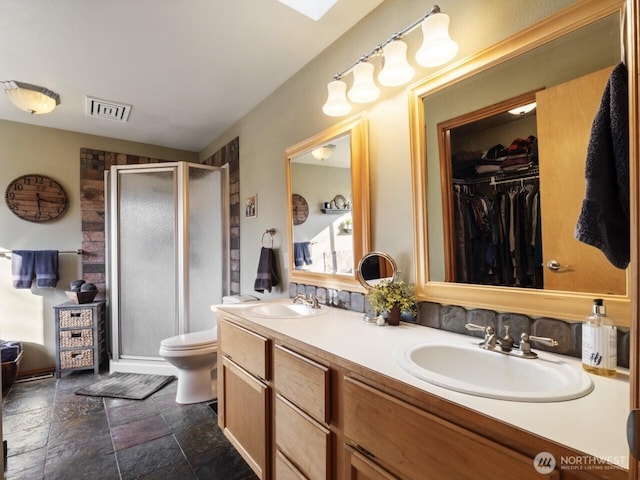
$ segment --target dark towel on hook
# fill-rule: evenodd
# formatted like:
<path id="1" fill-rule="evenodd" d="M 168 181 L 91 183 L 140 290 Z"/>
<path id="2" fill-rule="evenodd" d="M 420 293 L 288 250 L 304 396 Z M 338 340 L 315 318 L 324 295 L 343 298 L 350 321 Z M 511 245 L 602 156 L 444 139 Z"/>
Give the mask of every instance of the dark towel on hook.
<path id="1" fill-rule="evenodd" d="M 43 250 L 35 252 L 35 265 L 36 287 L 39 288 L 55 288 L 59 280 L 58 259 L 58 250 Z"/>
<path id="2" fill-rule="evenodd" d="M 600 105 L 593 122 L 588 148 L 585 171 L 586 189 L 581 211 L 575 231 L 575 239 L 600 249 L 611 264 L 620 269 L 626 269 L 630 260 L 629 175 L 628 80 L 627 68 L 621 62 L 613 69 L 605 89 Z"/>
<path id="3" fill-rule="evenodd" d="M 30 289 L 35 270 L 35 252 L 28 250 L 14 250 L 11 252 L 12 266 L 12 284 L 15 289 Z"/>
<path id="4" fill-rule="evenodd" d="M 262 247 L 261 249 L 258 267 L 257 271 L 257 275 L 254 286 L 255 291 L 263 293 L 265 290 L 271 293 L 272 287 L 279 285 L 279 279 L 276 270 L 276 262 L 274 250 L 272 248 Z"/>

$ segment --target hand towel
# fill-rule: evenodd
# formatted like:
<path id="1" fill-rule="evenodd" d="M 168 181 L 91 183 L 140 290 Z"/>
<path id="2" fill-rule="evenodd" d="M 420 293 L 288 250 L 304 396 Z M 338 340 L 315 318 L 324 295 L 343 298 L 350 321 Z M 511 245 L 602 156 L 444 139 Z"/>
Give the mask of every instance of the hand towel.
<path id="1" fill-rule="evenodd" d="M 58 262 L 58 250 L 42 250 L 35 252 L 35 264 L 36 286 L 38 288 L 55 288 L 59 279 Z"/>
<path id="2" fill-rule="evenodd" d="M 35 270 L 35 252 L 27 250 L 14 250 L 11 252 L 12 266 L 12 283 L 14 288 L 19 289 L 30 289 Z"/>
<path id="3" fill-rule="evenodd" d="M 629 180 L 629 163 L 628 86 L 628 73 L 624 64 L 620 63 L 613 70 L 604 91 L 600 105 L 593 122 L 588 147 L 585 172 L 586 182 L 585 196 L 575 231 L 575 239 L 600 249 L 611 264 L 623 270 L 628 266 L 630 253 Z"/>
<path id="4" fill-rule="evenodd" d="M 311 253 L 311 242 L 294 242 L 294 267 L 300 267 L 304 264 L 310 265 L 312 264 Z"/>
<path id="5" fill-rule="evenodd" d="M 276 265 L 275 254 L 272 248 L 262 247 L 261 249 L 258 267 L 257 271 L 257 275 L 254 286 L 255 291 L 263 293 L 265 290 L 271 293 L 272 287 L 279 285 L 279 279 L 275 269 L 276 269 Z"/>

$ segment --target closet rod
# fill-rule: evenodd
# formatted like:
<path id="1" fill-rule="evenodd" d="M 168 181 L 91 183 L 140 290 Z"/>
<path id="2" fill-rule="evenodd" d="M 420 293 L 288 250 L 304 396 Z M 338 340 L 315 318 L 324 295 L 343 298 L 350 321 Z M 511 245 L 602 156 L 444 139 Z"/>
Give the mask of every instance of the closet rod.
<path id="1" fill-rule="evenodd" d="M 495 185 L 508 183 L 521 182 L 521 183 L 527 180 L 535 179 L 539 179 L 539 175 L 534 175 L 530 176 L 525 176 L 517 178 L 506 179 L 502 180 L 496 180 L 492 177 L 491 182 L 490 180 L 490 185 Z"/>
<path id="2" fill-rule="evenodd" d="M 60 251 L 57 253 L 64 254 L 76 254 L 80 255 L 84 254 L 84 253 L 83 249 L 75 249 L 77 250 L 72 250 Z M 4 255 L 13 253 L 11 252 L 13 251 L 0 251 L 0 255 Z"/>

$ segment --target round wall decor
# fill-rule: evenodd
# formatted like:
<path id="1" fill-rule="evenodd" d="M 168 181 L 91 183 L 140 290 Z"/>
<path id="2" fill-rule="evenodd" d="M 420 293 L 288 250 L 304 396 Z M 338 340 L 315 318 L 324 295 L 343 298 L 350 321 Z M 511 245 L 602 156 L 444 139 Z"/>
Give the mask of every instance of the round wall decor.
<path id="1" fill-rule="evenodd" d="M 292 205 L 293 225 L 299 225 L 305 222 L 307 218 L 309 213 L 309 209 L 308 204 L 305 198 L 298 194 L 292 194 Z"/>
<path id="2" fill-rule="evenodd" d="M 31 222 L 42 223 L 57 219 L 65 212 L 68 206 L 68 197 L 62 186 L 56 181 L 48 176 L 37 174 L 27 174 L 19 177 L 10 182 L 5 191 L 5 201 L 10 210 L 18 217 Z"/>

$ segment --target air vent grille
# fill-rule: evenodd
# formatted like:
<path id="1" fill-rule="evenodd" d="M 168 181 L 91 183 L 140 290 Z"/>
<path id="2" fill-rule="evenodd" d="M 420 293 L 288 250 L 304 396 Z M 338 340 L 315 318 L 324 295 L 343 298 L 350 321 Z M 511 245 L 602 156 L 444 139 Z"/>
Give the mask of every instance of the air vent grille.
<path id="1" fill-rule="evenodd" d="M 86 114 L 89 116 L 106 119 L 114 121 L 123 122 L 127 122 L 132 106 L 111 101 L 99 99 L 94 97 L 86 96 Z"/>

